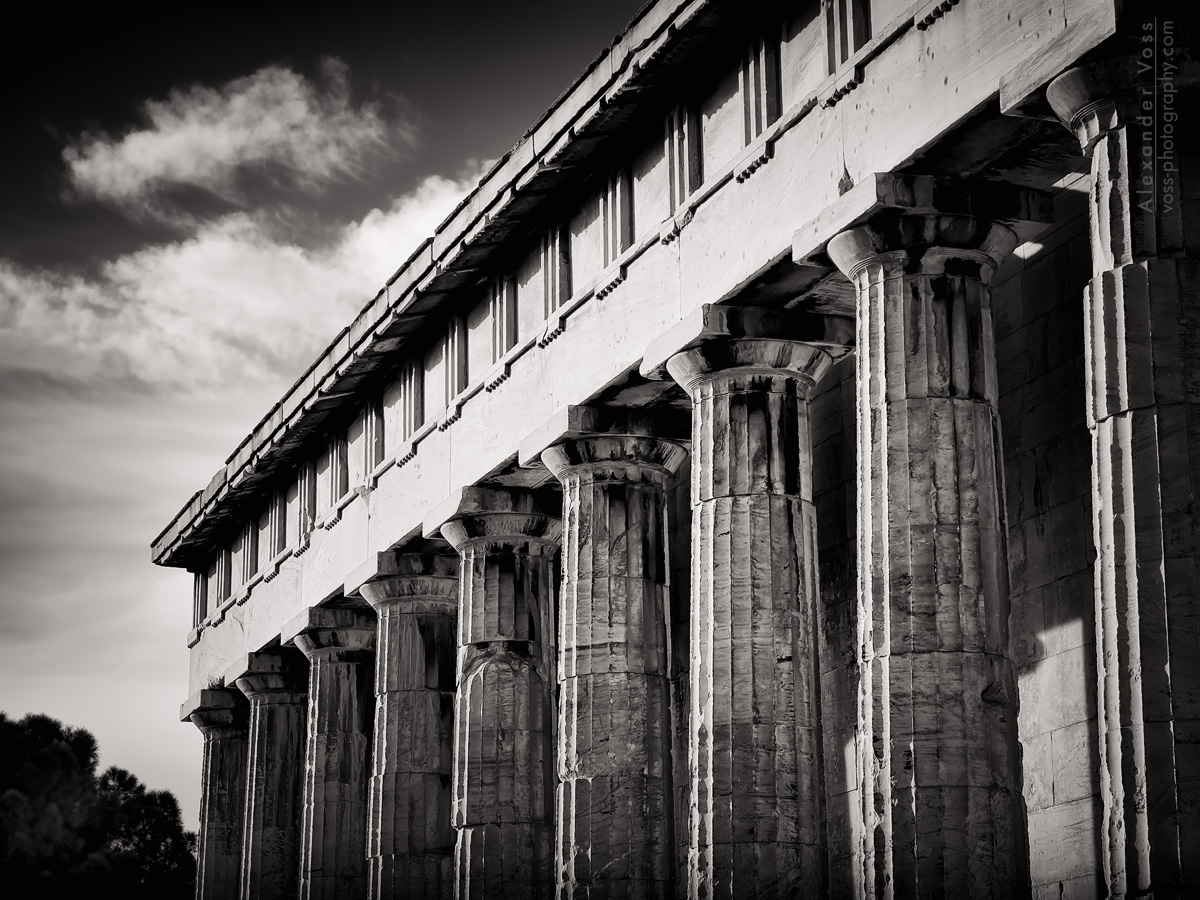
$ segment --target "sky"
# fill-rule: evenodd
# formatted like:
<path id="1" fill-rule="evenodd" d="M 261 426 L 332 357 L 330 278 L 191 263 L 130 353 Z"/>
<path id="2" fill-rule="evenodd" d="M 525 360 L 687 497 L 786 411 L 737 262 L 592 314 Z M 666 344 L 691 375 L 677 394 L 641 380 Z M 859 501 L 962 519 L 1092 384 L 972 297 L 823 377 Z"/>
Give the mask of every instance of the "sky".
<path id="1" fill-rule="evenodd" d="M 550 1 L 513 4 L 472 2 L 329 7 L 318 16 L 217 10 L 195 19 L 159 18 L 161 8 L 90 8 L 65 16 L 51 4 L 25 10 L 21 35 L 0 57 L 0 98 L 5 112 L 0 171 L 0 710 L 13 717 L 39 711 L 94 732 L 103 765 L 126 767 L 151 787 L 176 793 L 189 829 L 198 819 L 201 740 L 196 728 L 177 719 L 187 694 L 191 576 L 150 564 L 148 545 L 300 373 L 471 188 L 487 165 L 506 151 L 636 13 L 641 0 Z"/>

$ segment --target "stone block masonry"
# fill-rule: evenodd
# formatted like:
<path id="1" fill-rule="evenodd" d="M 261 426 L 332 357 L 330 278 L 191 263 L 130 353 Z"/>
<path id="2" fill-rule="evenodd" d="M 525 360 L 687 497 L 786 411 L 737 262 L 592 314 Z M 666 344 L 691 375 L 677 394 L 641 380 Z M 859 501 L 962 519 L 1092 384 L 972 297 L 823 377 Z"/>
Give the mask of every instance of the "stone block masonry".
<path id="1" fill-rule="evenodd" d="M 858 545 L 860 649 L 857 774 L 862 812 L 851 857 L 862 866 L 856 893 L 866 896 L 964 895 L 1001 898 L 1016 895 L 1028 879 L 1016 722 L 1016 685 L 1008 641 L 1008 592 L 990 276 L 1016 244 L 1016 235 L 1006 227 L 976 217 L 909 215 L 881 226 L 855 228 L 833 238 L 828 251 L 858 290 Z"/>

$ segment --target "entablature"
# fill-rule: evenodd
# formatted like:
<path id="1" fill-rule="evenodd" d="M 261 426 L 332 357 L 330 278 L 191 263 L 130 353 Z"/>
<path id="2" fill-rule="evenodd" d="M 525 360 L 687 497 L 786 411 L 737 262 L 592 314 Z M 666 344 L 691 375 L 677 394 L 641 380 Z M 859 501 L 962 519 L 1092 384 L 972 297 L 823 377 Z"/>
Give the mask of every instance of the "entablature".
<path id="1" fill-rule="evenodd" d="M 389 467 L 406 463 L 430 434 L 453 427 L 471 397 L 500 388 L 518 359 L 551 343 L 589 301 L 603 299 L 627 279 L 629 268 L 654 248 L 671 246 L 706 206 L 724 207 L 732 187 L 757 179 L 786 142 L 790 153 L 830 155 L 830 131 L 848 118 L 874 115 L 846 99 L 853 89 L 867 106 L 879 98 L 868 67 L 896 68 L 885 51 L 900 44 L 910 56 L 917 40 L 926 45 L 940 26 L 923 3 L 881 2 L 870 6 L 889 13 L 874 30 L 859 23 L 842 50 L 843 0 L 784 15 L 773 2 L 732 10 L 718 3 L 664 1 L 649 6 L 420 248 L 331 345 L 155 541 L 151 554 L 156 563 L 206 571 L 217 549 L 234 540 L 259 509 L 296 485 L 306 509 L 311 506 L 303 473 L 348 429 L 381 418 L 378 395 L 391 396 L 406 409 L 401 430 L 389 433 L 387 453 L 368 453 L 359 475 L 312 520 L 317 528 L 336 524 L 340 510 Z M 607 237 L 604 253 L 584 278 L 571 279 L 571 266 L 544 299 L 544 326 L 497 332 L 492 320 L 491 356 L 467 370 L 468 358 L 480 350 L 466 347 L 471 307 L 492 285 L 501 306 L 523 251 L 537 243 L 569 258 L 573 207 L 595 190 Z M 800 306 L 814 315 L 845 316 L 854 313 L 850 285 L 830 266 L 794 266 L 787 239 L 748 268 L 739 260 L 721 296 L 701 299 Z M 626 226 L 617 213 L 634 214 L 630 173 L 637 161 L 632 141 L 659 120 L 666 119 L 666 152 L 683 161 L 675 167 L 666 214 L 659 222 Z M 700 73 L 705 91 L 714 81 L 711 60 L 727 56 L 741 105 L 734 151 L 715 156 L 716 140 L 702 141 L 723 113 L 720 87 L 707 99 L 698 97 L 685 76 Z M 837 173 L 813 172 L 812 199 L 820 209 L 839 207 L 838 194 L 862 195 L 862 173 L 846 170 L 839 183 Z M 879 154 L 884 163 L 916 158 L 947 129 L 938 123 L 929 134 L 912 129 Z M 978 112 L 978 96 L 994 94 L 1001 79 L 991 72 L 962 76 L 970 82 L 955 124 Z M 967 1 L 941 13 L 1001 21 L 1004 14 Z M 1033 20 L 1027 27 L 1012 23 L 1004 39 L 1036 54 Z M 425 383 L 422 353 L 441 367 L 436 391 Z M 765 21 L 784 22 L 776 49 L 761 38 Z M 712 239 L 708 234 L 693 250 L 677 249 L 680 266 L 692 261 Z M 798 74 L 806 52 L 824 57 L 811 72 Z M 1110 0 L 1075 0 L 1074 7 L 1104 9 Z M 298 533 L 292 552 L 304 552 L 304 537 Z M 814 148 L 796 148 L 801 139 L 815 140 Z M 450 371 L 451 353 L 464 367 Z M 811 217 L 797 209 L 796 224 Z M 649 394 L 662 388 L 633 386 Z M 762 75 L 775 70 L 779 82 Z"/>

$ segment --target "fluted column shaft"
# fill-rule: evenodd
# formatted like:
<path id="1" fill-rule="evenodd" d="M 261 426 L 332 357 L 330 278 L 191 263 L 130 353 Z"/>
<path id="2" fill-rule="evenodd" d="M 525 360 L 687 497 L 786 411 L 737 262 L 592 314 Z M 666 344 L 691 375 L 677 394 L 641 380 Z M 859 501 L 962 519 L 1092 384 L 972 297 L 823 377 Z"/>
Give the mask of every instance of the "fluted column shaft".
<path id="1" fill-rule="evenodd" d="M 548 897 L 552 891 L 553 755 L 553 608 L 560 523 L 556 498 L 544 499 L 516 490 L 467 488 L 458 514 L 441 526 L 441 532 L 460 554 L 460 586 L 453 806 L 453 821 L 456 828 L 456 896 L 460 898 Z"/>
<path id="2" fill-rule="evenodd" d="M 855 228 L 832 239 L 828 253 L 857 287 L 859 666 L 857 777 L 862 807 L 853 840 L 856 892 L 860 897 L 1007 898 L 1026 895 L 1029 889 L 1017 727 L 1017 694 L 1008 638 L 1007 554 L 989 276 L 1017 241 L 1010 229 L 970 217 L 909 215 L 883 228 Z"/>
<path id="3" fill-rule="evenodd" d="M 1197 69 L 1176 34 L 1171 96 L 1165 96 L 1139 58 L 1106 59 L 1064 73 L 1048 88 L 1048 98 L 1091 158 L 1092 187 L 1090 213 L 1093 278 L 1084 292 L 1088 418 L 1093 447 L 1093 519 L 1097 553 L 1095 582 L 1104 876 L 1112 896 L 1184 897 L 1200 893 L 1200 669 L 1194 664 L 1200 645 L 1200 534 L 1195 505 L 1200 489 L 1200 222 L 1200 150 L 1186 128 L 1200 113 L 1196 100 Z"/>
<path id="4" fill-rule="evenodd" d="M 689 897 L 822 897 L 825 881 L 824 814 L 815 629 L 816 553 L 808 415 L 808 392 L 832 362 L 825 351 L 794 341 L 724 339 L 676 355 L 668 362 L 668 371 L 688 392 L 692 401 L 692 514 L 691 707 L 689 717 L 690 827 Z"/>
<path id="5" fill-rule="evenodd" d="M 454 894 L 453 862 L 454 834 L 450 817 L 453 747 L 458 559 L 430 554 L 396 554 L 390 574 L 364 585 L 359 589 L 378 614 L 375 689 L 374 773 L 371 779 L 367 851 L 371 900 L 449 900 Z"/>
<path id="6" fill-rule="evenodd" d="M 238 894 L 246 775 L 248 712 L 245 701 L 233 691 L 209 689 L 201 692 L 200 703 L 190 714 L 190 720 L 202 731 L 204 743 L 199 827 L 197 837 L 197 863 L 196 900 L 224 900 Z"/>
<path id="7" fill-rule="evenodd" d="M 294 634 L 295 645 L 309 659 L 308 735 L 306 745 L 303 822 L 299 866 L 299 896 L 304 900 L 329 900 L 365 897 L 367 882 L 365 859 L 366 810 L 373 701 L 371 680 L 376 623 L 369 611 L 314 607 L 285 630 Z"/>
<path id="8" fill-rule="evenodd" d="M 290 900 L 297 896 L 301 838 L 307 707 L 308 703 L 307 679 L 302 657 L 298 664 L 286 654 L 263 653 L 251 655 L 246 671 L 235 682 L 249 700 L 249 733 L 240 897 L 244 900 Z"/>
<path id="9" fill-rule="evenodd" d="M 561 443 L 542 452 L 542 460 L 563 485 L 562 583 L 558 634 L 559 655 L 558 777 L 555 835 L 555 873 L 558 898 L 670 898 L 673 894 L 673 816 L 665 497 L 666 485 L 688 456 L 681 445 L 644 436 L 598 435 Z"/>

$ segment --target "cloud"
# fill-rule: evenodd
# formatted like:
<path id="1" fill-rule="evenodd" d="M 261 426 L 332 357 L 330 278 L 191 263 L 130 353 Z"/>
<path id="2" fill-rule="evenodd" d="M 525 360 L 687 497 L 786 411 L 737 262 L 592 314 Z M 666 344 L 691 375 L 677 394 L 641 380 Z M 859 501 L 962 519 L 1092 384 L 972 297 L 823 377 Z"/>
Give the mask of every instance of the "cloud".
<path id="1" fill-rule="evenodd" d="M 374 209 L 360 220 L 337 228 L 326 243 L 316 248 L 302 246 L 280 235 L 276 223 L 265 215 L 235 212 L 202 225 L 187 239 L 147 247 L 107 262 L 95 277 L 24 267 L 0 257 L 0 356 L 6 368 L 28 381 L 40 373 L 58 380 L 104 381 L 160 389 L 208 389 L 266 377 L 285 386 L 348 321 L 473 186 L 481 169 L 474 168 L 456 179 L 433 175 L 383 209 Z"/>
<path id="2" fill-rule="evenodd" d="M 175 791 L 191 824 L 197 820 L 200 741 L 194 728 L 172 722 L 188 690 L 188 657 L 182 640 L 190 624 L 190 575 L 157 569 L 148 564 L 148 544 L 194 489 L 205 484 L 230 450 L 320 350 L 474 185 L 482 166 L 455 177 L 427 177 L 414 190 L 350 223 L 332 226 L 322 246 L 300 245 L 268 214 L 235 213 L 202 225 L 186 239 L 149 246 L 110 261 L 93 277 L 21 266 L 0 256 L 0 573 L 0 708 L 14 715 L 39 710 L 92 730 L 101 743 L 104 762 L 129 767 L 154 786 Z"/>
<path id="3" fill-rule="evenodd" d="M 146 126 L 117 138 L 103 133 L 86 134 L 62 152 L 71 183 L 81 194 L 125 206 L 154 207 L 154 195 L 167 188 L 183 186 L 197 187 L 229 199 L 236 199 L 238 171 L 249 169 L 274 171 L 302 188 L 315 189 L 334 179 L 359 172 L 368 156 L 412 139 L 412 125 L 388 126 L 376 104 L 352 105 L 347 67 L 336 58 L 324 61 L 321 87 L 289 69 L 270 65 L 216 89 L 199 85 L 172 91 L 166 100 L 149 100 L 143 105 Z"/>

